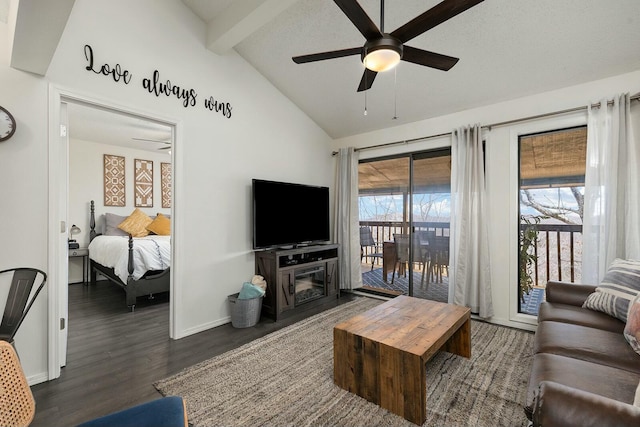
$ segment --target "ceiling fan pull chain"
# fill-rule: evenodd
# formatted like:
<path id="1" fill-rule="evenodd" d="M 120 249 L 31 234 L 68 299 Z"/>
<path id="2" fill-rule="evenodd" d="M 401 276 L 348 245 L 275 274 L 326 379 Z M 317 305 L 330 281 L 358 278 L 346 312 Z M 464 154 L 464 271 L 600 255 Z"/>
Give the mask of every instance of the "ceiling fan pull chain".
<path id="1" fill-rule="evenodd" d="M 367 90 L 364 90 L 364 116 L 367 116 Z M 365 83 L 365 87 L 367 87 L 367 75 L 366 70 L 364 75 Z"/>
<path id="2" fill-rule="evenodd" d="M 395 67 L 394 70 L 394 115 L 392 119 L 395 120 L 398 118 L 397 115 L 397 67 Z"/>
<path id="3" fill-rule="evenodd" d="M 367 116 L 367 91 L 364 91 L 364 116 Z"/>

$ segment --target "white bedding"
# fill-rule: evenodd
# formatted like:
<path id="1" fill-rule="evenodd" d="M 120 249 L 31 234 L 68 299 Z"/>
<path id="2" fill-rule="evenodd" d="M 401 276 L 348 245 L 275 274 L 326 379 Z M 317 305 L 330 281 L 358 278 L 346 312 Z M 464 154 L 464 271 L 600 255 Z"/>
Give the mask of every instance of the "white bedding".
<path id="1" fill-rule="evenodd" d="M 164 270 L 170 266 L 170 258 L 171 254 L 170 243 L 170 236 L 151 235 L 143 238 L 134 238 L 133 247 L 133 257 L 134 265 L 133 280 L 139 280 L 148 270 Z M 128 276 L 128 237 L 124 236 L 105 236 L 101 235 L 94 238 L 88 247 L 90 258 L 103 266 L 113 268 L 117 276 L 126 284 Z"/>

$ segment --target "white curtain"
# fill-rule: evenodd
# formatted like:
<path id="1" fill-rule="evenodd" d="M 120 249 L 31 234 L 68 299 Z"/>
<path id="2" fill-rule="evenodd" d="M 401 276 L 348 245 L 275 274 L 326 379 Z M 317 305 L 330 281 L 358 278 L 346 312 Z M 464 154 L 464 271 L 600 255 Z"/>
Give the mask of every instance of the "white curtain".
<path id="1" fill-rule="evenodd" d="M 450 274 L 449 301 L 455 304 L 470 307 L 472 312 L 483 318 L 490 318 L 493 314 L 489 253 L 486 208 L 486 202 L 484 159 L 480 125 L 458 129 L 452 133 L 451 201 L 450 258 Z"/>
<path id="2" fill-rule="evenodd" d="M 587 162 L 585 176 L 585 190 L 584 201 L 582 282 L 596 284 L 600 282 L 608 267 L 615 258 L 632 259 L 640 259 L 640 145 L 632 130 L 632 120 L 629 94 L 622 94 L 614 98 L 613 105 L 608 105 L 607 100 L 601 100 L 599 108 L 588 107 Z"/>
<path id="3" fill-rule="evenodd" d="M 358 154 L 353 147 L 339 149 L 337 156 L 336 181 L 335 226 L 335 242 L 340 244 L 339 271 L 339 279 L 340 289 L 353 289 L 362 287 L 362 279 L 360 261 L 359 210 L 358 212 Z"/>

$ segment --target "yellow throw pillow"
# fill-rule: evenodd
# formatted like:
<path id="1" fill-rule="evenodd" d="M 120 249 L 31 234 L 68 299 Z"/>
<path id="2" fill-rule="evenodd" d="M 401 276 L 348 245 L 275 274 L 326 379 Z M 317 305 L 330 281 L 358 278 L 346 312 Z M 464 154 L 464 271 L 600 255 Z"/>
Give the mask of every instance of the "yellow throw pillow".
<path id="1" fill-rule="evenodd" d="M 170 220 L 162 214 L 158 213 L 156 217 L 146 228 L 148 231 L 153 233 L 157 235 L 164 235 L 162 236 L 170 235 Z"/>
<path id="2" fill-rule="evenodd" d="M 118 229 L 119 228 L 134 237 L 143 237 L 147 236 L 150 232 L 145 228 L 154 221 L 150 217 L 140 210 L 141 209 L 136 208 L 127 218 L 118 225 Z"/>

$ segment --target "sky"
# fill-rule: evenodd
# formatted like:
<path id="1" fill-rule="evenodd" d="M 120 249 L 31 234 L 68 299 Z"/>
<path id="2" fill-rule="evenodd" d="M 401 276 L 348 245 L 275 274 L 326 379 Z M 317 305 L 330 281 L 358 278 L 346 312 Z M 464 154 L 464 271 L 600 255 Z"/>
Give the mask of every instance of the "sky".
<path id="1" fill-rule="evenodd" d="M 402 221 L 403 203 L 402 195 L 360 196 L 359 203 L 360 221 Z M 435 194 L 415 194 L 413 210 L 414 221 L 449 221 L 451 212 L 451 202 L 449 193 L 439 193 Z M 579 205 L 568 187 L 560 188 L 543 188 L 530 190 L 534 199 L 539 203 L 554 207 L 558 210 L 565 208 L 575 209 Z M 541 215 L 539 211 L 531 207 L 521 205 L 521 215 Z M 582 223 L 577 215 L 571 215 L 572 220 Z M 584 194 L 584 187 L 580 187 L 582 194 Z"/>

